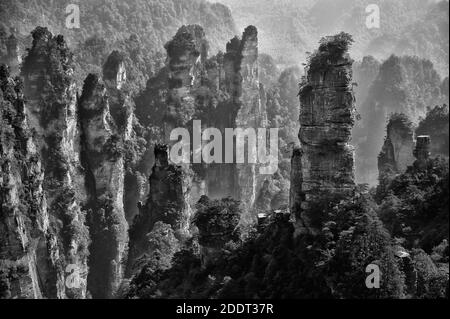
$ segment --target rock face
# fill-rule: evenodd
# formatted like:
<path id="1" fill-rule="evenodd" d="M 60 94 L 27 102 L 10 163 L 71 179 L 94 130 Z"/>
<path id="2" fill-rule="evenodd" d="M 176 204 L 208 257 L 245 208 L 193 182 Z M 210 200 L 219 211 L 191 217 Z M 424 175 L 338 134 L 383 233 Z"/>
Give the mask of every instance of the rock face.
<path id="1" fill-rule="evenodd" d="M 103 66 L 103 80 L 108 101 L 109 110 L 108 112 L 114 125 L 114 133 L 123 141 L 125 174 L 124 185 L 124 195 L 123 195 L 125 215 L 127 222 L 131 223 L 133 218 L 137 213 L 137 207 L 136 203 L 140 200 L 141 195 L 144 191 L 144 185 L 143 177 L 140 173 L 136 164 L 136 134 L 134 129 L 136 125 L 135 106 L 126 86 L 127 79 L 124 54 L 118 51 L 113 51 L 109 56 Z"/>
<path id="2" fill-rule="evenodd" d="M 286 207 L 286 205 L 289 201 L 289 184 L 279 173 L 275 173 L 274 176 L 265 179 L 263 183 L 261 188 L 258 193 L 257 199 L 255 202 L 255 207 L 258 213 L 265 213 L 281 209 Z"/>
<path id="3" fill-rule="evenodd" d="M 5 38 L 4 41 L 6 48 L 6 54 L 2 55 L 0 52 L 0 63 L 3 63 L 9 66 L 10 70 L 11 73 L 14 74 L 18 71 L 19 67 L 22 62 L 22 59 L 19 50 L 19 43 L 17 39 L 14 34 L 13 32 L 9 37 Z M 4 39 L 0 39 L 0 41 L 2 40 Z"/>
<path id="4" fill-rule="evenodd" d="M 139 204 L 140 212 L 136 217 L 130 232 L 130 247 L 128 265 L 128 274 L 133 273 L 136 267 L 145 254 L 150 255 L 153 253 L 149 249 L 148 240 L 148 236 L 152 231 L 156 223 L 159 222 L 170 226 L 177 239 L 181 241 L 189 234 L 190 220 L 192 213 L 190 205 L 190 192 L 192 173 L 189 169 L 181 166 L 175 165 L 169 161 L 168 150 L 168 145 L 158 144 L 154 147 L 155 157 L 155 162 L 149 180 L 150 189 L 147 201 L 144 205 Z"/>
<path id="5" fill-rule="evenodd" d="M 126 72 L 125 64 L 123 55 L 118 51 L 114 51 L 109 55 L 107 60 L 103 66 L 103 79 L 108 87 L 114 88 L 118 90 L 122 89 L 123 86 L 126 82 L 127 77 Z"/>
<path id="6" fill-rule="evenodd" d="M 90 271 L 88 279 L 89 290 L 95 298 L 111 298 L 119 287 L 124 273 L 124 267 L 128 245 L 128 227 L 125 216 L 124 205 L 124 184 L 125 172 L 124 165 L 123 144 L 129 134 L 127 130 L 123 131 L 111 114 L 109 97 L 120 85 L 114 80 L 108 88 L 96 75 L 90 74 L 85 82 L 79 105 L 81 126 L 82 124 L 84 153 L 83 160 L 87 173 L 87 182 L 89 193 L 89 224 L 92 239 L 90 265 Z M 121 72 L 121 67 L 113 68 L 109 73 Z M 121 75 L 115 75 L 113 79 L 118 79 Z M 109 74 L 103 77 L 108 78 Z M 125 123 L 129 122 L 125 119 Z"/>
<path id="7" fill-rule="evenodd" d="M 192 122 L 200 119 L 203 129 L 210 127 L 218 128 L 224 138 L 226 128 L 239 128 L 243 129 L 264 127 L 267 120 L 267 113 L 261 99 L 264 94 L 264 90 L 259 82 L 257 59 L 258 59 L 258 48 L 257 29 L 252 26 L 246 28 L 241 38 L 235 37 L 227 45 L 226 53 L 207 58 L 208 46 L 203 29 L 195 24 L 181 27 L 170 43 L 166 43 L 167 57 L 166 67 L 154 78 L 149 80 L 146 91 L 137 100 L 137 112 L 140 122 L 151 124 L 154 131 L 163 131 L 162 138 L 156 141 L 172 145 L 176 142 L 168 140 L 170 133 L 174 127 L 186 127 L 192 136 Z M 254 219 L 252 211 L 257 191 L 256 165 L 248 162 L 242 164 L 230 163 L 202 163 L 191 157 L 194 174 L 192 189 L 192 202 L 196 202 L 203 194 L 213 198 L 220 198 L 231 196 L 236 199 L 243 199 L 244 220 Z M 241 145 L 241 149 L 246 149 L 246 145 Z M 148 110 L 154 110 L 150 114 Z"/>
<path id="8" fill-rule="evenodd" d="M 426 116 L 428 106 L 448 104 L 448 97 L 441 93 L 441 79 L 431 62 L 425 59 L 407 56 L 399 57 L 392 55 L 380 65 L 378 74 L 370 87 L 365 101 L 360 101 L 362 120 L 361 125 L 365 132 L 371 132 L 365 138 L 357 140 L 357 173 L 359 182 L 373 185 L 377 184 L 377 157 L 382 146 L 385 136 L 386 123 L 391 113 L 403 113 L 414 123 L 418 123 L 419 119 Z M 421 132 L 417 135 L 431 134 L 428 132 Z M 414 87 L 414 90 L 406 89 Z"/>
<path id="9" fill-rule="evenodd" d="M 43 187 L 47 195 L 47 203 L 52 227 L 55 232 L 55 243 L 58 247 L 56 259 L 58 264 L 56 290 L 54 297 L 63 298 L 67 297 L 76 298 L 84 298 L 86 294 L 87 263 L 89 239 L 88 230 L 85 224 L 85 214 L 82 207 L 86 201 L 86 194 L 84 172 L 80 160 L 80 133 L 77 112 L 77 93 L 75 83 L 72 78 L 73 70 L 71 55 L 62 36 L 53 37 L 47 29 L 38 27 L 32 32 L 33 38 L 33 45 L 24 61 L 22 69 L 22 75 L 24 79 L 24 91 L 28 101 L 25 109 L 30 127 L 36 131 L 37 149 L 41 156 L 45 173 L 45 178 Z M 75 270 L 77 285 L 65 284 L 66 277 L 73 276 L 69 269 Z"/>
<path id="10" fill-rule="evenodd" d="M 220 129 L 225 138 L 225 128 L 239 128 L 245 130 L 249 128 L 255 129 L 264 127 L 267 120 L 267 113 L 261 101 L 261 97 L 265 90 L 260 87 L 257 62 L 258 56 L 258 47 L 257 28 L 250 26 L 245 29 L 241 39 L 235 37 L 227 44 L 226 53 L 213 59 L 216 63 L 208 73 L 211 83 L 217 83 L 216 93 L 225 97 L 217 101 L 216 113 L 212 110 L 209 117 L 211 125 Z M 250 163 L 246 154 L 246 163 L 241 163 L 209 165 L 206 170 L 207 195 L 212 198 L 219 198 L 229 196 L 242 201 L 243 207 L 243 220 L 249 221 L 255 217 L 251 211 L 256 198 L 257 188 L 257 179 L 256 175 L 257 165 Z M 238 145 L 235 141 L 233 149 L 245 152 L 248 148 L 247 142 Z"/>
<path id="11" fill-rule="evenodd" d="M 416 140 L 416 145 L 413 153 L 416 158 L 416 160 L 413 165 L 420 169 L 425 169 L 427 166 L 430 155 L 431 141 L 430 136 L 424 136 L 418 136 Z"/>
<path id="12" fill-rule="evenodd" d="M 426 117 L 422 119 L 419 123 L 415 133 L 416 136 L 429 135 L 431 140 L 431 146 L 430 150 L 434 156 L 449 157 L 449 110 L 448 106 L 444 104 L 445 105 L 439 106 L 439 105 L 429 109 L 428 110 Z M 448 77 L 447 79 L 447 92 L 448 90 Z"/>
<path id="13" fill-rule="evenodd" d="M 233 79 L 230 83 L 229 93 L 236 92 L 233 97 L 238 109 L 233 127 L 245 129 L 250 128 L 263 128 L 267 118 L 267 114 L 261 103 L 261 94 L 259 80 L 257 59 L 258 59 L 258 37 L 257 28 L 250 26 L 245 29 L 239 47 L 235 47 L 238 41 L 232 41 L 233 45 L 227 46 L 227 53 L 225 57 L 225 65 L 226 79 Z M 248 163 L 236 164 L 237 186 L 237 199 L 243 200 L 244 206 L 244 212 L 249 212 L 256 198 L 257 188 L 256 165 Z M 245 150 L 249 144 L 237 145 L 235 149 L 241 148 Z M 233 69 L 228 67 L 230 56 L 234 67 Z"/>
<path id="14" fill-rule="evenodd" d="M 168 84 L 167 108 L 165 116 L 164 130 L 167 141 L 171 131 L 174 127 L 185 127 L 195 114 L 196 108 L 196 101 L 195 90 L 200 86 L 201 74 L 203 67 L 203 63 L 207 56 L 208 51 L 208 46 L 203 29 L 197 25 L 189 25 L 180 28 L 172 40 L 165 45 L 167 56 L 166 66 L 168 71 Z"/>
<path id="15" fill-rule="evenodd" d="M 24 234 L 34 226 L 33 234 L 22 238 L 23 245 L 33 245 L 28 258 L 36 258 L 34 269 L 30 260 L 30 269 L 40 282 L 33 284 L 34 297 L 61 298 L 86 298 L 88 291 L 95 297 L 112 297 L 122 281 L 127 252 L 128 236 L 124 208 L 125 150 L 134 138 L 133 121 L 133 104 L 123 89 L 126 78 L 123 57 L 117 52 L 113 52 L 104 67 L 105 83 L 92 74 L 86 79 L 82 94 L 78 102 L 77 89 L 74 79 L 72 56 L 62 36 L 54 36 L 45 28 L 38 27 L 33 32 L 33 42 L 21 70 L 24 81 L 23 85 L 27 103 L 23 103 L 22 92 L 18 83 L 14 102 L 11 93 L 14 89 L 9 89 L 8 97 L 19 111 L 17 117 L 24 132 L 28 130 L 27 125 L 32 129 L 37 146 L 26 146 L 23 142 L 32 145 L 31 134 L 19 138 L 25 157 L 30 157 L 29 168 L 24 168 L 21 176 L 14 176 L 8 173 L 5 183 L 14 180 L 18 181 L 17 187 L 30 188 L 37 197 L 40 192 L 45 199 L 36 199 L 32 213 L 28 214 L 29 219 L 40 217 L 45 222 L 35 222 L 29 226 L 24 222 Z M 6 199 L 10 205 L 17 205 L 17 195 L 10 194 Z M 29 173 L 37 180 L 31 180 L 33 187 L 23 186 Z M 8 223 L 9 236 L 16 232 Z M 42 159 L 42 172 L 35 171 L 41 169 L 38 158 Z M 20 295 L 17 287 L 13 295 Z M 17 248 L 11 249 L 14 254 L 18 253 Z M 14 170 L 22 164 L 16 163 Z"/>
<path id="16" fill-rule="evenodd" d="M 307 231 L 314 231 L 308 224 L 308 219 L 302 212 L 309 208 L 309 203 L 320 197 L 323 192 L 342 195 L 350 193 L 354 187 L 354 152 L 349 143 L 354 122 L 354 106 L 355 102 L 352 89 L 352 61 L 347 53 L 348 43 L 345 39 L 345 33 L 334 37 L 325 38 L 318 50 L 311 58 L 306 71 L 306 75 L 300 89 L 300 127 L 299 138 L 302 151 L 296 150 L 293 155 L 291 204 L 297 221 L 297 231 L 301 233 Z"/>
<path id="17" fill-rule="evenodd" d="M 414 161 L 412 153 L 414 146 L 413 136 L 414 134 L 412 124 L 406 116 L 402 114 L 393 114 L 391 117 L 387 126 L 387 135 L 381 152 L 378 158 L 378 167 L 380 175 L 390 172 L 391 173 L 401 173 L 406 171 L 407 167 L 411 165 Z"/>
<path id="18" fill-rule="evenodd" d="M 55 265 L 57 254 L 57 249 L 53 250 L 54 237 L 50 230 L 46 199 L 43 189 L 44 175 L 38 150 L 33 141 L 31 132 L 25 115 L 23 94 L 20 82 L 10 79 L 7 67 L 1 65 L 0 70 L 0 213 L 0 298 L 33 298 L 52 297 L 54 292 L 47 289 L 56 280 Z M 56 254 L 51 255 L 52 251 Z"/>
<path id="19" fill-rule="evenodd" d="M 291 161 L 290 192 L 289 203 L 291 212 L 301 212 L 301 204 L 304 200 L 304 194 L 302 190 L 302 150 L 299 146 L 293 150 Z"/>

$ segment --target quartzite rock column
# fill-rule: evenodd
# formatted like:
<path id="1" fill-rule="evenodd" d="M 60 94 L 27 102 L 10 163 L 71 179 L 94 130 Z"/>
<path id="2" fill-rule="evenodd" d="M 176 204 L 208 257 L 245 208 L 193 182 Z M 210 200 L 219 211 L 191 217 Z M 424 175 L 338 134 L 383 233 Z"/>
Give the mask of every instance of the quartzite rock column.
<path id="1" fill-rule="evenodd" d="M 346 41 L 336 37 L 330 37 L 322 44 L 309 64 L 306 75 L 300 90 L 300 129 L 299 136 L 301 147 L 301 153 L 295 151 L 293 162 L 295 166 L 292 173 L 295 178 L 293 185 L 301 184 L 300 190 L 294 190 L 298 196 L 291 196 L 291 207 L 298 208 L 294 211 L 297 222 L 297 232 L 303 233 L 306 228 L 310 233 L 315 231 L 308 223 L 308 219 L 304 212 L 310 207 L 310 203 L 320 198 L 325 193 L 344 195 L 351 193 L 354 187 L 354 152 L 353 147 L 349 145 L 354 119 L 355 103 L 352 88 L 352 61 L 347 53 L 348 43 L 340 43 L 347 49 L 341 50 L 341 45 L 336 45 L 336 41 Z"/>
<path id="2" fill-rule="evenodd" d="M 22 75 L 24 79 L 24 92 L 28 102 L 25 108 L 30 127 L 36 131 L 36 137 L 37 147 L 42 159 L 45 176 L 43 188 L 46 192 L 51 224 L 56 236 L 51 243 L 57 278 L 55 292 L 48 297 L 69 298 L 86 298 L 86 285 L 89 232 L 85 224 L 85 214 L 82 207 L 86 202 L 86 195 L 84 170 L 80 163 L 80 135 L 77 108 L 77 90 L 75 80 L 73 76 L 74 70 L 72 55 L 61 35 L 55 37 L 45 28 L 38 27 L 32 32 L 33 40 L 32 47 L 29 51 L 22 66 Z M 71 274 L 70 269 L 75 270 L 75 274 L 79 274 L 78 285 L 67 285 L 66 281 Z"/>

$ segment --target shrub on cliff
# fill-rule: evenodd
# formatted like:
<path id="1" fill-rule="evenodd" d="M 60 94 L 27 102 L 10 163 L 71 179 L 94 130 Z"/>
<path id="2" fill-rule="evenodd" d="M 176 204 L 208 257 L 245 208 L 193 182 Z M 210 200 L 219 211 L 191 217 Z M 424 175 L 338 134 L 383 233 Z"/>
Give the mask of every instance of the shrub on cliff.
<path id="1" fill-rule="evenodd" d="M 319 41 L 319 49 L 312 54 L 308 58 L 308 66 L 311 72 L 318 72 L 326 70 L 329 66 L 330 63 L 337 63 L 341 59 L 345 58 L 344 56 L 348 51 L 350 47 L 354 41 L 352 36 L 350 34 L 343 32 L 336 35 L 324 37 Z"/>

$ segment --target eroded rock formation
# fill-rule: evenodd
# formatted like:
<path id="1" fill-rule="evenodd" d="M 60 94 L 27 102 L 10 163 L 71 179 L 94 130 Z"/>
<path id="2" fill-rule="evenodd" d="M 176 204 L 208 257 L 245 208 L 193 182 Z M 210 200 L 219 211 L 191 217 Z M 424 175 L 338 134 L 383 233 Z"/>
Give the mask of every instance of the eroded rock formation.
<path id="1" fill-rule="evenodd" d="M 104 78 L 112 80 L 106 85 L 98 76 L 91 74 L 86 78 L 79 104 L 80 117 L 83 133 L 83 139 L 84 153 L 83 160 L 87 173 L 87 184 L 89 192 L 89 224 L 91 231 L 92 243 L 91 247 L 90 270 L 88 281 L 90 291 L 94 297 L 112 297 L 119 287 L 123 277 L 128 245 L 128 225 L 126 221 L 124 207 L 124 190 L 125 168 L 123 147 L 124 143 L 130 135 L 126 110 L 124 105 L 114 100 L 117 116 L 114 120 L 111 110 L 110 97 L 116 95 L 121 86 L 116 79 L 121 79 L 121 74 L 111 75 L 117 72 L 122 72 L 121 63 L 109 65 L 110 57 L 104 69 Z"/>
<path id="2" fill-rule="evenodd" d="M 296 219 L 297 232 L 311 232 L 315 231 L 308 222 L 308 217 L 303 212 L 309 208 L 309 203 L 313 202 L 326 193 L 338 195 L 348 195 L 354 188 L 354 153 L 353 148 L 349 143 L 354 122 L 354 116 L 355 102 L 352 89 L 352 61 L 347 52 L 349 41 L 344 34 L 323 39 L 318 50 L 314 53 L 306 70 L 306 75 L 300 89 L 300 127 L 299 138 L 302 149 L 294 152 L 292 162 L 292 180 L 291 207 Z"/>
<path id="3" fill-rule="evenodd" d="M 172 145 L 176 142 L 168 139 L 173 128 L 180 127 L 188 129 L 192 136 L 192 124 L 194 120 L 201 120 L 202 128 L 213 127 L 219 129 L 224 139 L 226 128 L 239 128 L 243 129 L 264 127 L 267 120 L 265 103 L 260 102 L 265 90 L 259 83 L 257 57 L 258 59 L 258 41 L 256 28 L 252 26 L 246 28 L 241 38 L 235 37 L 227 44 L 225 53 L 220 53 L 208 59 L 208 46 L 203 29 L 199 26 L 191 25 L 180 28 L 174 38 L 166 44 L 167 56 L 166 67 L 154 78 L 149 80 L 146 91 L 137 100 L 137 113 L 140 121 L 151 125 L 156 132 L 163 131 L 162 137 L 155 141 Z M 244 213 L 243 219 L 248 221 L 255 219 L 252 210 L 258 188 L 256 165 L 247 162 L 242 164 L 230 163 L 202 163 L 191 157 L 195 174 L 192 187 L 192 202 L 196 202 L 203 194 L 213 198 L 220 198 L 230 196 L 237 199 L 243 199 Z M 148 154 L 145 159 L 149 162 L 154 158 Z M 241 145 L 241 149 L 246 149 L 246 145 Z M 149 115 L 148 110 L 154 111 Z"/>
<path id="4" fill-rule="evenodd" d="M 46 199 L 43 189 L 44 174 L 38 149 L 33 141 L 26 117 L 24 99 L 20 81 L 11 79 L 7 66 L 0 66 L 0 213 L 0 298 L 38 298 L 55 296 L 48 288 L 56 281 L 55 263 L 57 258 L 58 250 L 54 247 L 55 239 L 51 231 Z"/>
<path id="5" fill-rule="evenodd" d="M 0 53 L 0 63 L 3 63 L 9 66 L 11 74 L 15 74 L 19 69 L 19 67 L 22 62 L 22 58 L 20 54 L 19 46 L 19 42 L 14 34 L 14 30 L 11 30 L 11 34 L 7 37 L 3 38 L 4 39 L 0 38 L 0 41 L 3 41 L 7 51 L 3 54 Z"/>
<path id="6" fill-rule="evenodd" d="M 430 154 L 431 145 L 431 141 L 430 136 L 424 135 L 416 137 L 416 143 L 415 148 L 413 154 L 416 159 L 415 163 L 414 161 L 414 166 L 418 168 L 419 169 L 425 169 L 427 166 L 431 153 Z"/>
<path id="7" fill-rule="evenodd" d="M 80 159 L 80 133 L 77 112 L 77 92 L 75 82 L 72 77 L 73 71 L 72 57 L 62 36 L 54 36 L 45 28 L 38 27 L 33 32 L 33 45 L 24 61 L 22 69 L 22 75 L 24 79 L 24 91 L 28 102 L 25 108 L 30 127 L 36 131 L 37 149 L 41 156 L 45 173 L 45 178 L 43 187 L 47 195 L 47 203 L 58 249 L 57 258 L 58 262 L 56 292 L 54 296 L 59 298 L 70 297 L 84 298 L 86 294 L 87 263 L 89 239 L 88 230 L 85 224 L 85 213 L 82 208 L 86 200 L 86 194 L 84 172 Z M 72 289 L 72 285 L 66 285 L 65 280 L 71 274 L 66 272 L 68 266 L 76 271 L 78 284 Z"/>
<path id="8" fill-rule="evenodd" d="M 150 234 L 156 223 L 160 222 L 171 227 L 172 231 L 179 241 L 183 241 L 189 235 L 190 221 L 192 213 L 190 205 L 190 192 L 192 173 L 187 167 L 176 165 L 170 162 L 168 152 L 168 145 L 158 144 L 154 147 L 155 157 L 155 162 L 149 180 L 150 189 L 148 198 L 145 204 L 139 204 L 140 212 L 136 217 L 130 232 L 130 247 L 128 265 L 128 269 L 129 273 L 133 273 L 137 264 L 143 263 L 141 259 L 151 255 L 152 251 L 148 243 L 148 234 Z"/>
<path id="9" fill-rule="evenodd" d="M 382 150 L 378 157 L 378 168 L 380 176 L 386 173 L 396 174 L 405 172 L 408 166 L 410 166 L 414 161 L 412 151 L 414 147 L 414 133 L 412 124 L 405 115 L 396 113 L 391 116 L 387 126 L 387 133 Z"/>
<path id="10" fill-rule="evenodd" d="M 8 88 L 8 98 L 18 111 L 12 118 L 23 132 L 28 132 L 28 124 L 33 134 L 20 133 L 24 157 L 30 157 L 29 167 L 24 169 L 20 176 L 8 176 L 5 182 L 16 179 L 18 188 L 27 188 L 32 192 L 45 194 L 45 199 L 36 199 L 28 219 L 43 218 L 44 222 L 24 226 L 24 234 L 33 229 L 32 236 L 25 235 L 21 241 L 25 245 L 32 245 L 30 261 L 29 269 L 33 292 L 26 286 L 14 286 L 12 296 L 18 295 L 21 288 L 27 296 L 54 298 L 86 298 L 89 292 L 95 297 L 112 297 L 122 281 L 127 251 L 128 237 L 124 206 L 124 184 L 127 148 L 132 148 L 134 118 L 132 101 L 123 89 L 126 80 L 123 57 L 117 52 L 113 52 L 104 67 L 104 82 L 94 75 L 88 75 L 79 102 L 74 77 L 72 56 L 62 36 L 54 36 L 45 28 L 38 27 L 32 33 L 33 43 L 24 61 L 21 73 L 24 79 L 23 88 L 28 103 L 24 104 L 19 81 L 14 102 L 11 93 L 15 89 Z M 7 199 L 12 205 L 16 200 L 16 195 L 10 195 Z M 36 181 L 30 180 L 31 185 L 26 179 L 33 171 Z M 42 159 L 42 173 L 34 172 L 41 163 L 38 158 Z M 15 230 L 8 225 L 8 236 L 13 236 Z M 5 80 L 5 89 L 8 82 L 11 88 L 16 84 L 11 80 Z M 32 257 L 37 260 L 32 268 Z M 32 276 L 38 277 L 38 282 L 32 280 Z M 16 162 L 15 167 L 24 165 Z M 25 203 L 32 203 L 31 199 Z"/>

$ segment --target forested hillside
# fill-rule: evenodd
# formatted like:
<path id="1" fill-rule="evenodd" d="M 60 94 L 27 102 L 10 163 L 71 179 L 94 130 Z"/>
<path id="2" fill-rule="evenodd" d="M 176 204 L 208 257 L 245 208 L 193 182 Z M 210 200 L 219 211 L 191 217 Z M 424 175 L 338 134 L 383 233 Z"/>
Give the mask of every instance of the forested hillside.
<path id="1" fill-rule="evenodd" d="M 164 61 L 164 45 L 181 26 L 187 24 L 198 24 L 204 27 L 213 53 L 224 48 L 224 43 L 236 33 L 234 22 L 229 9 L 225 5 L 208 3 L 204 0 L 135 0 L 131 1 L 109 0 L 93 0 L 67 1 L 45 0 L 34 1 L 22 0 L 2 0 L 0 4 L 0 34 L 8 34 L 11 27 L 16 28 L 15 34 L 20 40 L 22 54 L 31 43 L 30 33 L 37 25 L 47 27 L 52 33 L 63 35 L 71 48 L 75 51 L 75 59 L 79 67 L 75 69 L 78 74 L 78 80 L 81 84 L 87 73 L 100 71 L 99 67 L 113 49 L 121 49 L 127 53 L 127 64 L 130 80 L 140 86 L 145 85 L 146 77 L 159 69 Z M 80 9 L 80 29 L 67 29 L 66 24 L 66 7 L 72 3 L 78 4 Z"/>

